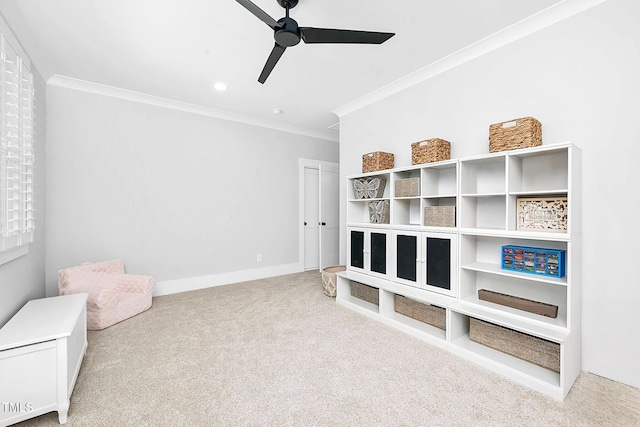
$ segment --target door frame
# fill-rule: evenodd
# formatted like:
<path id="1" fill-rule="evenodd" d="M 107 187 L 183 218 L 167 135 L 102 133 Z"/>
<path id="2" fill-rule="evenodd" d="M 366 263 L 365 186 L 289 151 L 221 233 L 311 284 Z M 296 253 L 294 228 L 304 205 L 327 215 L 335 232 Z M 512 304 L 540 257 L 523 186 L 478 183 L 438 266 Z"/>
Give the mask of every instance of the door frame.
<path id="1" fill-rule="evenodd" d="M 304 271 L 304 253 L 305 249 L 304 228 L 304 178 L 305 180 L 304 172 L 305 168 L 316 168 L 320 170 L 322 167 L 333 166 L 339 167 L 339 163 L 303 158 L 299 158 L 299 213 L 298 217 L 299 229 L 299 267 L 300 271 Z M 321 197 L 321 192 L 319 194 Z"/>

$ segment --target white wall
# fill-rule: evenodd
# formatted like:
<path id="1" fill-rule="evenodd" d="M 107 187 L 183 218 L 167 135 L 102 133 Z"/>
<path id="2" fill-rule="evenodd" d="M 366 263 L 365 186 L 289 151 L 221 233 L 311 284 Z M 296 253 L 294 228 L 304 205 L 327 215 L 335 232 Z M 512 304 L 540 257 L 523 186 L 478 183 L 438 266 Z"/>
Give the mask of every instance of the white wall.
<path id="1" fill-rule="evenodd" d="M 361 154 L 372 151 L 394 152 L 396 166 L 411 165 L 411 142 L 439 136 L 452 142 L 452 158 L 488 153 L 488 124 L 531 115 L 543 122 L 543 144 L 571 141 L 583 150 L 583 369 L 640 388 L 640 355 L 638 344 L 640 333 L 640 280 L 635 269 L 639 260 L 634 249 L 640 239 L 637 216 L 640 211 L 637 162 L 640 157 L 640 83 L 640 3 L 635 0 L 611 0 L 575 16 L 342 117 L 340 153 L 342 176 L 361 172 Z M 346 245 L 342 244 L 341 259 L 344 263 Z M 346 242 L 344 226 L 340 238 Z M 342 224 L 347 219 L 342 211 Z M 345 201 L 344 186 L 341 197 Z"/>
<path id="2" fill-rule="evenodd" d="M 298 157 L 336 162 L 338 158 L 337 143 L 78 90 L 49 84 L 47 96 L 47 294 L 57 294 L 56 270 L 79 263 L 119 257 L 124 259 L 128 272 L 154 275 L 158 282 L 231 273 L 246 270 L 298 263 Z M 263 261 L 258 263 L 255 256 L 262 253 Z"/>
<path id="3" fill-rule="evenodd" d="M 45 116 L 46 94 L 44 83 L 36 67 L 32 63 L 31 70 L 34 74 L 36 101 L 35 166 L 35 183 L 36 227 L 34 243 L 30 244 L 28 254 L 0 266 L 0 328 L 29 300 L 45 296 L 45 176 Z"/>

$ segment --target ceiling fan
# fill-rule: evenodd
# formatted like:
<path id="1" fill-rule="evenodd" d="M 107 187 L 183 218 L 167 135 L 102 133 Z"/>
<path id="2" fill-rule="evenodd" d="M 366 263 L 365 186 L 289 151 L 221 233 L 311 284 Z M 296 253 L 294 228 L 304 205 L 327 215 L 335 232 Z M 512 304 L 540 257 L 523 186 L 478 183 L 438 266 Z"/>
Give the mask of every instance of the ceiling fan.
<path id="1" fill-rule="evenodd" d="M 277 21 L 249 0 L 235 0 L 274 30 L 275 45 L 269 56 L 265 65 L 258 79 L 259 83 L 264 83 L 287 47 L 295 46 L 302 40 L 306 43 L 346 43 L 369 44 L 380 44 L 392 37 L 395 33 L 374 32 L 337 29 L 306 27 L 299 27 L 296 21 L 289 17 L 289 10 L 295 7 L 299 0 L 277 0 L 281 7 L 285 8 L 286 16 Z"/>

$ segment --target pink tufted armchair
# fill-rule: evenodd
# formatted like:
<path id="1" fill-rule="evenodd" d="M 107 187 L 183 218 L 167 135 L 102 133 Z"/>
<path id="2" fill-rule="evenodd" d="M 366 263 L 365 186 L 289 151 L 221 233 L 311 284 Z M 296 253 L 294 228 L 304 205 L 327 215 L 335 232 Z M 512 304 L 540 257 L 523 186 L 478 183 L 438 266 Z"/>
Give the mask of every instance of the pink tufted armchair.
<path id="1" fill-rule="evenodd" d="M 87 304 L 87 328 L 91 330 L 100 330 L 138 314 L 150 308 L 152 304 L 152 295 L 155 285 L 154 276 L 126 274 L 123 260 L 116 259 L 94 263 L 85 262 L 80 265 L 59 270 L 58 275 L 59 280 L 58 285 L 60 295 L 89 292 Z"/>

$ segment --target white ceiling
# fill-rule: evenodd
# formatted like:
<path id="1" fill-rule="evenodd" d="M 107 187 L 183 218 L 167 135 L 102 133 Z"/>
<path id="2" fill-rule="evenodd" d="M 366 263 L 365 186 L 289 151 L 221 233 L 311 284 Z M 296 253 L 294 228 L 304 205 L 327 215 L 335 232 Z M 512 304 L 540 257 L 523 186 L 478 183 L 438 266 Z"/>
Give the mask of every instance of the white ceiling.
<path id="1" fill-rule="evenodd" d="M 395 36 L 382 45 L 358 45 L 300 44 L 287 50 L 263 86 L 257 79 L 274 44 L 272 30 L 234 0 L 0 0 L 0 12 L 10 6 L 23 16 L 33 44 L 28 54 L 46 80 L 55 74 L 152 95 L 332 135 L 328 128 L 339 121 L 332 111 L 383 86 L 387 85 L 450 54 L 555 4 L 562 0 L 403 0 L 301 0 L 290 15 L 302 26 L 395 32 Z M 277 20 L 285 14 L 276 0 L 254 0 L 255 4 Z M 228 90 L 220 94 L 211 87 L 217 80 L 228 84 Z M 275 107 L 284 111 L 279 115 L 272 114 Z"/>

